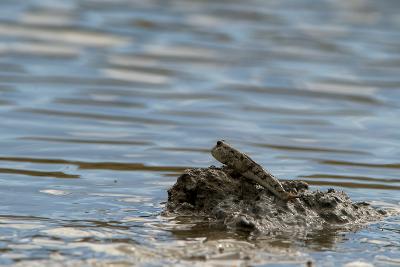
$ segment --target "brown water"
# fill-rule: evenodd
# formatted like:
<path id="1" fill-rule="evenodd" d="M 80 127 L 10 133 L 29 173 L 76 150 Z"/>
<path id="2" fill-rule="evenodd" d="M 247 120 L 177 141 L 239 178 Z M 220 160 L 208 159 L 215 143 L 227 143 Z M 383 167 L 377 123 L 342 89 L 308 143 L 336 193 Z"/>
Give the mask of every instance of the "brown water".
<path id="1" fill-rule="evenodd" d="M 167 190 L 186 167 L 205 167 L 216 163 L 208 152 L 217 139 L 225 139 L 249 154 L 279 177 L 305 179 L 316 189 L 335 188 L 346 191 L 355 201 L 368 201 L 377 206 L 398 209 L 400 202 L 400 2 L 394 0 L 324 1 L 213 1 L 45 0 L 1 0 L 0 8 L 0 264 L 14 264 L 26 266 L 91 266 L 95 264 L 115 266 L 203 265 L 276 264 L 301 266 L 309 259 L 321 266 L 338 266 L 357 260 L 381 266 L 400 263 L 400 217 L 391 217 L 351 233 L 309 232 L 300 240 L 262 238 L 256 241 L 221 230 L 212 230 L 190 218 L 178 219 L 160 217 Z"/>

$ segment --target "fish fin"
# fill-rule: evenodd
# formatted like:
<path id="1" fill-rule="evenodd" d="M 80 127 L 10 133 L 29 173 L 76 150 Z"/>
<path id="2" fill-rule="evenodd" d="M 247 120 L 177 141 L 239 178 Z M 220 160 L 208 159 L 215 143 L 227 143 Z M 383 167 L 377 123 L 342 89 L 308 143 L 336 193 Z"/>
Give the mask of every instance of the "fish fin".
<path id="1" fill-rule="evenodd" d="M 296 195 L 292 193 L 288 193 L 286 200 L 288 201 L 293 200 L 297 198 L 298 198 L 302 197 L 300 195 Z"/>

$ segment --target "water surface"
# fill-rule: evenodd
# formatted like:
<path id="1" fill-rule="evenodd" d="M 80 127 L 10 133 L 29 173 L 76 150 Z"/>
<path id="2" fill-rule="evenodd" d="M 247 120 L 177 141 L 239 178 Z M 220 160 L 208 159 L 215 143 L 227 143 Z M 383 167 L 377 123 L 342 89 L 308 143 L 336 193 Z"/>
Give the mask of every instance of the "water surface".
<path id="1" fill-rule="evenodd" d="M 124 267 L 134 263 L 145 266 L 218 264 L 223 265 L 282 263 L 301 267 L 309 259 L 321 266 L 335 266 L 362 260 L 381 266 L 400 263 L 400 217 L 392 217 L 351 233 L 307 232 L 301 240 L 261 238 L 255 241 L 234 233 L 212 229 L 191 219 L 164 218 L 159 215 L 167 198 L 166 191 L 185 168 L 217 165 L 208 152 L 218 139 L 225 139 L 247 153 L 279 177 L 289 179 L 302 178 L 321 191 L 331 187 L 345 191 L 356 201 L 368 201 L 377 206 L 397 209 L 400 203 L 400 104 L 400 3 L 396 1 L 264 1 L 181 1 L 76 0 L 72 1 L 4 0 L 0 4 L 0 127 L 0 264 L 39 266 L 111 264 Z"/>

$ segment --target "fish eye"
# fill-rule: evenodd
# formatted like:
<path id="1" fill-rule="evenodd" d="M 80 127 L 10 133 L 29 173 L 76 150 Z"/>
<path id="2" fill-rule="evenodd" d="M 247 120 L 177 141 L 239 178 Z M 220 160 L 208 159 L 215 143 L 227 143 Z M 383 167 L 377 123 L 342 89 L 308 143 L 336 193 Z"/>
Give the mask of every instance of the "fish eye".
<path id="1" fill-rule="evenodd" d="M 222 141 L 217 141 L 217 146 L 218 146 L 222 145 Z"/>

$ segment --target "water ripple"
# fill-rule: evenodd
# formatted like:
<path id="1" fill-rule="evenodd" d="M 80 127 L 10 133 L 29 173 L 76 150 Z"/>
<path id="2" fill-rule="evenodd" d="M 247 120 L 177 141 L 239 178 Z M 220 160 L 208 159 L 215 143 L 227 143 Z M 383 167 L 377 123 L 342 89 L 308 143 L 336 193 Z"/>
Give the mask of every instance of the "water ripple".
<path id="1" fill-rule="evenodd" d="M 272 263 L 271 255 L 283 255 L 275 262 L 288 263 L 288 257 L 305 250 L 316 265 L 343 266 L 358 259 L 369 259 L 370 264 L 382 265 L 381 256 L 392 258 L 398 251 L 398 218 L 393 217 L 346 236 L 328 231 L 318 231 L 293 244 L 284 238 L 261 243 L 227 230 L 212 230 L 207 222 L 197 223 L 198 218 L 176 218 L 166 222 L 159 215 L 167 198 L 167 190 L 187 167 L 205 167 L 216 163 L 208 151 L 216 139 L 224 139 L 254 156 L 259 163 L 266 162 L 278 177 L 301 177 L 317 189 L 332 187 L 344 188 L 353 199 L 397 207 L 400 201 L 399 160 L 400 37 L 397 1 L 334 1 L 330 0 L 266 1 L 250 0 L 245 2 L 221 0 L 211 1 L 176 0 L 162 1 L 114 0 L 45 1 L 37 0 L 2 0 L 0 4 L 0 142 L 2 149 L 0 176 L 0 264 L 41 265 L 156 265 L 250 265 Z M 250 253 L 248 259 L 239 262 L 240 249 Z M 294 264 L 305 264 L 305 257 L 295 257 Z M 229 253 L 218 253 L 218 242 L 225 248 Z"/>
<path id="2" fill-rule="evenodd" d="M 308 98 L 324 98 L 334 100 L 348 101 L 358 103 L 362 103 L 370 105 L 382 105 L 383 103 L 379 100 L 373 97 L 366 95 L 356 94 L 352 94 L 348 93 L 344 94 L 330 92 L 318 91 L 312 91 L 305 89 L 301 90 L 281 87 L 282 88 L 272 87 L 264 87 L 244 85 L 229 85 L 222 88 L 224 90 L 233 90 L 241 92 L 256 93 L 262 94 L 277 95 L 283 95 Z"/>
<path id="3" fill-rule="evenodd" d="M 314 175 L 300 176 L 300 178 L 304 178 L 309 179 L 307 178 L 316 179 L 338 179 L 343 180 L 341 179 L 349 180 L 366 181 L 366 182 L 370 181 L 382 183 L 396 183 L 396 182 L 400 183 L 400 178 L 396 179 L 381 178 L 383 177 L 378 178 L 362 176 L 353 176 L 345 175 L 327 174 L 312 174 Z"/>
<path id="4" fill-rule="evenodd" d="M 31 108 L 31 109 L 25 108 L 27 109 L 19 109 L 19 112 L 34 114 L 38 114 L 50 116 L 67 117 L 82 119 L 93 120 L 105 121 L 124 122 L 134 123 L 163 125 L 161 124 L 170 125 L 175 125 L 179 123 L 173 121 L 167 120 L 148 118 L 137 117 L 129 116 L 109 115 L 105 114 L 86 113 L 67 111 L 49 110 L 39 109 L 35 109 Z"/>
<path id="5" fill-rule="evenodd" d="M 153 143 L 151 142 L 142 141 L 126 140 L 116 140 L 94 139 L 88 139 L 66 138 L 53 137 L 47 136 L 48 137 L 41 136 L 25 136 L 18 139 L 25 140 L 32 140 L 36 141 L 53 142 L 66 143 L 87 144 L 92 144 L 113 145 L 135 145 L 133 146 L 140 145 L 150 145 Z"/>
<path id="6" fill-rule="evenodd" d="M 251 145 L 258 147 L 263 147 L 275 149 L 280 150 L 289 151 L 310 152 L 322 152 L 329 153 L 348 154 L 369 155 L 371 154 L 368 152 L 352 150 L 340 149 L 327 148 L 313 147 L 309 147 L 291 146 L 279 145 L 260 143 L 251 143 Z"/>
<path id="7" fill-rule="evenodd" d="M 352 167 L 356 167 L 375 168 L 380 168 L 399 169 L 400 167 L 400 163 L 371 163 L 355 162 L 347 161 L 327 160 L 318 160 L 321 164 L 334 165 Z"/>
<path id="8" fill-rule="evenodd" d="M 39 177 L 45 177 L 64 178 L 78 178 L 81 176 L 77 175 L 67 174 L 63 172 L 46 171 L 26 170 L 19 169 L 5 168 L 0 168 L 0 173 L 16 174 L 21 175 Z"/>
<path id="9" fill-rule="evenodd" d="M 0 22 L 0 35 L 24 38 L 29 38 L 49 42 L 62 42 L 67 44 L 100 47 L 105 47 L 109 46 L 122 45 L 128 42 L 128 38 L 117 36 L 111 34 L 80 29 L 66 28 L 56 27 L 58 28 L 48 27 L 38 27 L 27 24 L 15 24 L 8 22 Z"/>
<path id="10" fill-rule="evenodd" d="M 98 169 L 124 171 L 146 171 L 169 172 L 182 172 L 189 167 L 173 166 L 150 166 L 140 163 L 133 163 L 111 162 L 87 162 L 58 159 L 50 158 L 52 159 L 39 158 L 13 157 L 0 157 L 0 161 L 21 162 L 33 163 L 46 164 L 54 164 L 73 165 L 77 166 L 81 169 Z"/>

